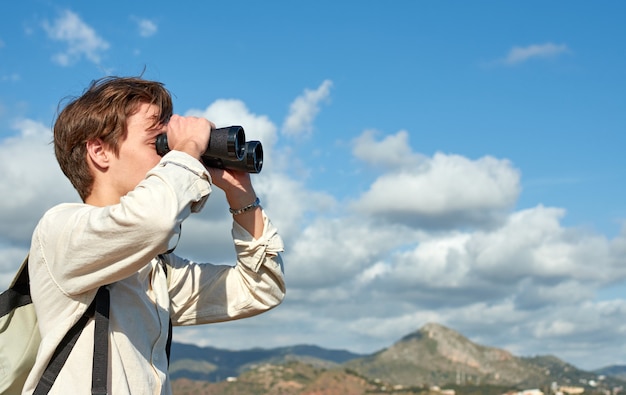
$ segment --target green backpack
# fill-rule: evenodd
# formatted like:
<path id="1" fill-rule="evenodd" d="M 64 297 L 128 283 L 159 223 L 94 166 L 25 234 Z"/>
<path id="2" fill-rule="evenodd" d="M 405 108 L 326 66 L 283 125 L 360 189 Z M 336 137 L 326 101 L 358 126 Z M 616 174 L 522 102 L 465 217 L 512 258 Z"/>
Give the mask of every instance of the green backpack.
<path id="1" fill-rule="evenodd" d="M 41 339 L 34 307 L 31 300 L 27 255 L 9 289 L 0 294 L 0 394 L 7 395 L 20 394 L 29 373 L 33 366 Z M 107 394 L 107 384 L 108 334 L 109 296 L 107 287 L 101 287 L 98 291 L 96 297 L 80 320 L 70 329 L 57 348 L 34 392 L 36 395 L 48 393 L 82 331 L 90 318 L 95 318 L 95 341 L 98 346 L 94 348 L 92 379 L 92 394 Z"/>

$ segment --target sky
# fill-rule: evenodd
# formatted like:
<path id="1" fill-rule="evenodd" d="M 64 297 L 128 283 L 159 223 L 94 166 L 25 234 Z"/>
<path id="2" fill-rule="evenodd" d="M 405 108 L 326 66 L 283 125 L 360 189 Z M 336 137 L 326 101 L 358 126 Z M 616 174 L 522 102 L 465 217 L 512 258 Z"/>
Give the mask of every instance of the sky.
<path id="1" fill-rule="evenodd" d="M 552 355 L 586 370 L 626 363 L 626 138 L 626 3 L 621 1 L 392 1 L 241 1 L 219 2 L 111 1 L 105 2 L 27 0 L 6 4 L 0 16 L 0 261 L 0 286 L 6 289 L 29 247 L 32 230 L 47 208 L 80 198 L 58 168 L 50 143 L 55 116 L 67 98 L 79 96 L 92 80 L 107 76 L 138 76 L 163 82 L 173 96 L 176 114 L 207 117 L 218 126 L 243 125 L 248 140 L 261 140 L 264 150 L 264 169 L 251 177 L 262 205 L 284 239 L 287 295 L 280 307 L 259 316 L 234 322 L 175 329 L 174 341 L 235 350 L 309 344 L 366 354 L 383 349 L 430 322 L 442 324 L 478 343 L 507 350 L 517 356 Z M 221 264 L 234 264 L 231 221 L 222 192 L 215 190 L 203 211 L 186 220 L 177 253 L 193 259 Z"/>

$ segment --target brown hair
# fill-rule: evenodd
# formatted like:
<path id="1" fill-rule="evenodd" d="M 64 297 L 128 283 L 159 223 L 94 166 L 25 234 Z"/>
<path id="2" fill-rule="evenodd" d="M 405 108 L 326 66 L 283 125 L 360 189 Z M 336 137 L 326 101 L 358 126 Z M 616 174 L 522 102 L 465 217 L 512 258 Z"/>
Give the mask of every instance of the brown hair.
<path id="1" fill-rule="evenodd" d="M 71 100 L 59 114 L 54 126 L 54 142 L 55 154 L 61 168 L 79 194 L 83 202 L 91 194 L 94 180 L 86 160 L 86 142 L 99 138 L 118 155 L 119 145 L 127 136 L 127 119 L 138 111 L 140 104 L 154 104 L 160 109 L 153 126 L 167 123 L 173 112 L 172 100 L 170 94 L 161 83 L 142 79 L 137 77 L 107 77 L 93 81 L 81 96 Z"/>

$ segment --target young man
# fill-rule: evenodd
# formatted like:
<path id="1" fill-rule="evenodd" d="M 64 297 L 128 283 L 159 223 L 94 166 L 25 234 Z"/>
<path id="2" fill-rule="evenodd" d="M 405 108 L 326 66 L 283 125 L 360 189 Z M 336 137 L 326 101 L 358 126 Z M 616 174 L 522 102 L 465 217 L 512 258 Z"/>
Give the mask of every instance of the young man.
<path id="1" fill-rule="evenodd" d="M 248 173 L 204 167 L 199 158 L 206 149 L 213 125 L 206 119 L 173 115 L 171 97 L 162 84 L 137 78 L 110 77 L 94 82 L 83 95 L 69 103 L 60 113 L 54 127 L 54 147 L 59 164 L 85 203 L 61 204 L 47 211 L 33 233 L 29 264 L 32 297 L 38 318 L 42 340 L 35 365 L 26 383 L 24 394 L 32 394 L 58 343 L 87 309 L 99 288 L 108 285 L 110 296 L 108 386 L 110 394 L 171 394 L 166 347 L 170 317 L 174 326 L 211 323 L 253 316 L 276 306 L 283 300 L 285 289 L 280 252 L 284 251 L 281 238 L 259 205 Z M 232 232 L 237 258 L 236 266 L 221 266 L 193 262 L 170 253 L 178 240 L 181 224 L 189 215 L 202 209 L 214 185 L 224 191 L 234 219 Z M 95 322 L 90 320 L 51 389 L 52 394 L 90 394 Z M 155 139 L 160 133 L 167 133 L 171 151 L 161 158 L 156 152 Z"/>

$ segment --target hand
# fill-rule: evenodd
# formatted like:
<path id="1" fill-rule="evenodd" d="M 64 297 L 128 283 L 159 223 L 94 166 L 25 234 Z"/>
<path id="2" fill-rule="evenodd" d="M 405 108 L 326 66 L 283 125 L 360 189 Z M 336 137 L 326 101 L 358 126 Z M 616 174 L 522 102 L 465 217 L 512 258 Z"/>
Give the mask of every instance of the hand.
<path id="1" fill-rule="evenodd" d="M 170 119 L 166 127 L 169 149 L 185 152 L 199 160 L 202 155 L 206 151 L 210 136 L 211 130 L 215 129 L 215 125 L 211 122 L 204 118 L 187 116 L 185 117 L 174 114 Z"/>
<path id="2" fill-rule="evenodd" d="M 206 167 L 211 177 L 213 184 L 224 191 L 229 202 L 232 200 L 231 208 L 237 206 L 238 201 L 241 200 L 244 202 L 243 207 L 251 202 L 245 202 L 251 197 L 251 201 L 255 199 L 256 195 L 252 186 L 250 174 L 247 172 L 230 169 L 222 169 L 210 167 Z"/>

